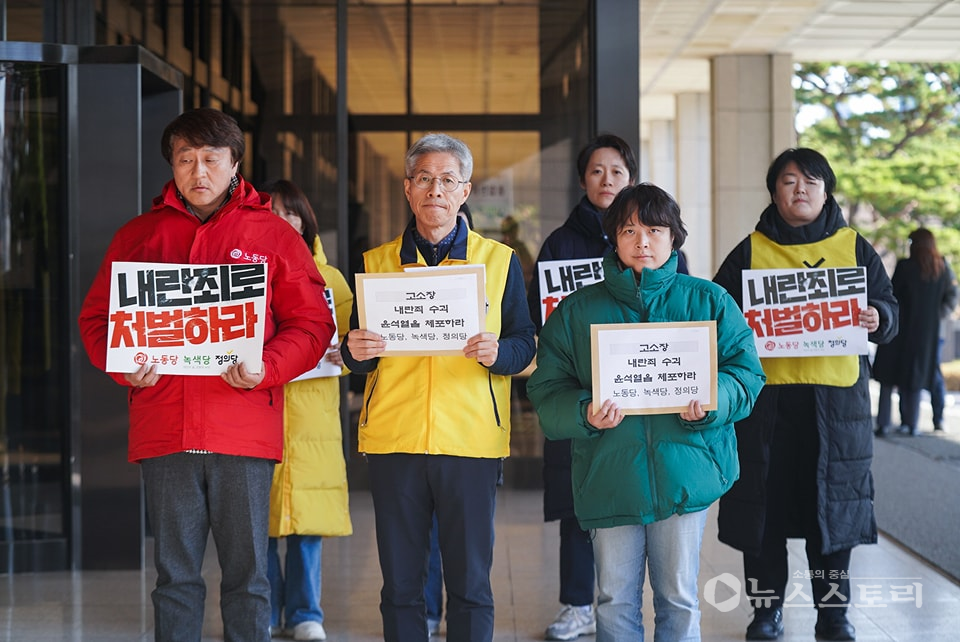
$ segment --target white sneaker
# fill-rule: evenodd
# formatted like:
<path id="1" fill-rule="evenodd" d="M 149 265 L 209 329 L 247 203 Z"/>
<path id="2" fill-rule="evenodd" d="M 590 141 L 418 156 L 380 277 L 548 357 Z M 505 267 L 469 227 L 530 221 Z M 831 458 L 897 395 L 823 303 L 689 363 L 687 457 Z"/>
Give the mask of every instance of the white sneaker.
<path id="1" fill-rule="evenodd" d="M 545 635 L 547 640 L 558 640 L 562 641 L 573 640 L 582 635 L 596 634 L 596 621 L 593 605 L 578 606 L 564 605 L 554 622 L 547 627 Z"/>
<path id="2" fill-rule="evenodd" d="M 294 626 L 293 631 L 293 639 L 299 641 L 319 641 L 326 640 L 326 633 L 321 623 L 313 621 L 306 621 Z"/>
<path id="3" fill-rule="evenodd" d="M 427 629 L 428 637 L 431 637 L 439 635 L 440 629 L 440 621 L 441 620 L 427 617 Z"/>

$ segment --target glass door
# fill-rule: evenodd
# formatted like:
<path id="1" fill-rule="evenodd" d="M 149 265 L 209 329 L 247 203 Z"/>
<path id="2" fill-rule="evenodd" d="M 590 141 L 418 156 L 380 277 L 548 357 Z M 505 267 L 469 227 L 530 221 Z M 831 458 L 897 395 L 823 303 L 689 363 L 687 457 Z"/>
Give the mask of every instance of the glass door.
<path id="1" fill-rule="evenodd" d="M 67 325 L 70 321 L 67 296 L 66 235 L 61 194 L 61 68 L 30 62 L 0 62 L 0 100 L 3 108 L 0 123 L 0 331 L 0 511 L 0 573 L 66 568 L 65 455 L 69 405 Z"/>

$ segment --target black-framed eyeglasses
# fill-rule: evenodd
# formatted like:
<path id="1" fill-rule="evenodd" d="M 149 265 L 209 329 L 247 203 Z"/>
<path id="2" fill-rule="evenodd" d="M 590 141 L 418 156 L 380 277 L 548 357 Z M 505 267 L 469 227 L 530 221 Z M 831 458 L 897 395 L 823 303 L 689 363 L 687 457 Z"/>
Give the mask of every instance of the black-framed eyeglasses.
<path id="1" fill-rule="evenodd" d="M 408 176 L 407 179 L 412 181 L 413 185 L 420 189 L 427 189 L 431 187 L 434 181 L 438 181 L 442 190 L 446 192 L 454 192 L 460 185 L 469 182 L 460 180 L 457 176 L 449 173 L 438 176 L 433 176 L 426 172 L 421 172 L 413 176 Z"/>

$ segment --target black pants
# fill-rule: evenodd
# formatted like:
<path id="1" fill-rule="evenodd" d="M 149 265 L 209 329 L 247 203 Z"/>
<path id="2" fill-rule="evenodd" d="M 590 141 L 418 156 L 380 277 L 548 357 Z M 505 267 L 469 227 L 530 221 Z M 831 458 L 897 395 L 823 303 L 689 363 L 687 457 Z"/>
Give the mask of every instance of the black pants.
<path id="1" fill-rule="evenodd" d="M 747 593 L 755 607 L 813 604 L 817 608 L 840 610 L 850 603 L 849 569 L 851 549 L 844 549 L 826 555 L 822 553 L 822 538 L 817 516 L 817 496 L 816 471 L 819 449 L 813 389 L 807 385 L 779 391 L 777 421 L 774 432 L 767 483 L 766 515 L 760 555 L 756 556 L 744 554 L 744 573 Z M 804 537 L 808 568 L 788 569 L 787 537 Z M 812 595 L 803 592 L 809 578 Z M 787 592 L 789 581 L 791 590 Z"/>
<path id="2" fill-rule="evenodd" d="M 380 607 L 385 642 L 427 641 L 424 589 L 427 576 L 430 536 L 434 512 L 436 513 L 444 579 L 447 592 L 447 639 L 467 642 L 490 642 L 494 637 L 494 606 L 490 575 L 493 559 L 496 488 L 502 467 L 502 460 L 435 455 L 385 454 L 367 456 L 375 514 L 378 551 L 383 580 Z"/>
<path id="3" fill-rule="evenodd" d="M 584 606 L 594 604 L 595 573 L 593 547 L 589 532 L 582 530 L 576 518 L 562 518 L 560 524 L 560 602 L 567 605 Z"/>

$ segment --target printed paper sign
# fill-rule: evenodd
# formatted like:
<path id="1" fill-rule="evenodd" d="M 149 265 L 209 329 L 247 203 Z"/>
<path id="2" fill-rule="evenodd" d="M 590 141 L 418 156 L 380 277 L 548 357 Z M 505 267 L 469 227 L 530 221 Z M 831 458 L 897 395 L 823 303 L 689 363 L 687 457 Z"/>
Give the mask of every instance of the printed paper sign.
<path id="1" fill-rule="evenodd" d="M 538 263 L 541 311 L 541 317 L 543 324 L 562 299 L 580 288 L 603 280 L 602 257 L 568 260 L 545 261 Z"/>
<path id="2" fill-rule="evenodd" d="M 395 273 L 356 274 L 359 324 L 361 328 L 381 334 L 388 345 L 381 356 L 462 355 L 468 338 L 477 334 L 485 327 L 485 287 L 483 266 L 444 267 Z"/>
<path id="3" fill-rule="evenodd" d="M 608 399 L 612 400 L 627 414 L 663 414 L 684 412 L 691 400 L 699 400 L 704 410 L 716 410 L 717 382 L 716 321 L 699 322 L 615 324 L 591 324 L 591 342 L 593 397 L 595 406 Z"/>
<path id="4" fill-rule="evenodd" d="M 338 350 L 338 332 L 333 289 L 325 287 L 324 294 L 326 302 L 330 310 L 334 325 L 334 332 L 331 338 L 330 346 L 318 363 L 316 367 L 293 379 L 295 381 L 325 377 L 334 377 L 342 375 L 342 367 L 331 363 L 326 357 L 330 352 Z"/>
<path id="5" fill-rule="evenodd" d="M 215 265 L 115 262 L 112 266 L 108 328 L 107 372 L 133 373 L 143 365 L 156 365 L 158 374 L 203 375 L 218 375 L 234 364 L 243 362 L 251 373 L 261 369 L 266 305 L 267 265 L 263 263 Z"/>
<path id="6" fill-rule="evenodd" d="M 831 356 L 868 354 L 868 331 L 859 324 L 859 312 L 867 308 L 867 288 L 866 269 L 860 266 L 834 268 L 743 270 L 743 309 L 745 318 L 755 334 L 757 352 L 762 358 L 783 357 Z"/>

